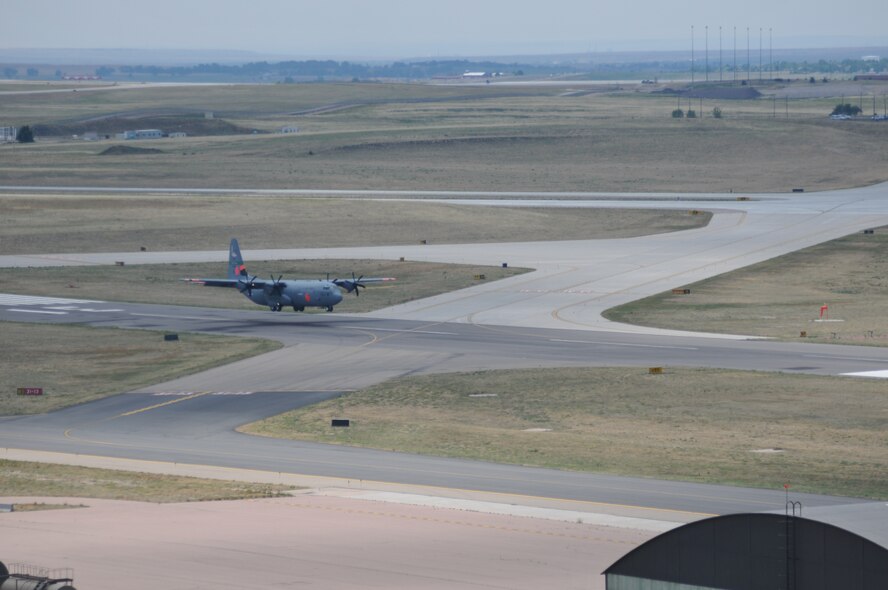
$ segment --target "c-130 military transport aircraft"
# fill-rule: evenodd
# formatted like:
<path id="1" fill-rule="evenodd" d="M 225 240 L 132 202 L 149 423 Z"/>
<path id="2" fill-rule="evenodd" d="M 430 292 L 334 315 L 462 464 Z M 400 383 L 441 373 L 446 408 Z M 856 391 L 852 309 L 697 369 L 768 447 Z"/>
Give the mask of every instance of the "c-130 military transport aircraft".
<path id="1" fill-rule="evenodd" d="M 357 278 L 325 280 L 282 280 L 282 275 L 275 279 L 272 275 L 269 281 L 248 274 L 236 239 L 232 239 L 229 250 L 228 279 L 204 278 L 186 278 L 182 280 L 190 283 L 213 287 L 235 287 L 250 300 L 257 304 L 268 306 L 271 311 L 279 311 L 285 306 L 292 306 L 295 311 L 303 311 L 307 307 L 320 307 L 331 313 L 335 305 L 343 300 L 342 290 L 359 295 L 360 288 L 365 288 L 366 283 L 394 281 L 396 278 L 365 278 L 361 276 Z"/>

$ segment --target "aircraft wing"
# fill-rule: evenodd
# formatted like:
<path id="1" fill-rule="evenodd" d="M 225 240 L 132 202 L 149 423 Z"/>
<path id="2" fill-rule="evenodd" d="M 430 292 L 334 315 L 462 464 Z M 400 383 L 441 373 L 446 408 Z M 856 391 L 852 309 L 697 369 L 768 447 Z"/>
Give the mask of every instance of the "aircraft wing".
<path id="1" fill-rule="evenodd" d="M 208 278 L 183 278 L 179 280 L 189 283 L 212 287 L 225 287 L 234 288 L 232 287 L 244 288 L 251 282 L 253 288 L 257 287 L 262 288 L 267 281 L 255 278 L 248 282 L 246 279 L 230 279 Z"/>
<path id="2" fill-rule="evenodd" d="M 347 279 L 335 279 L 331 281 L 339 287 L 344 289 L 350 293 L 357 288 L 364 288 L 366 283 L 375 283 L 395 281 L 397 278 L 389 277 L 362 277 Z"/>

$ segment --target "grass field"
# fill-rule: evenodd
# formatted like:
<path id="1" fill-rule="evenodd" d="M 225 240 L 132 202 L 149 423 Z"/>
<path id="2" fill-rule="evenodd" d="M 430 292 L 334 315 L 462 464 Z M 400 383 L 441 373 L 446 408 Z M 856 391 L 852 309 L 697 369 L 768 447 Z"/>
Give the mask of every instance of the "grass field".
<path id="1" fill-rule="evenodd" d="M 710 215 L 689 215 L 687 211 L 623 210 L 511 207 L 498 208 L 416 202 L 245 196 L 240 197 L 119 195 L 97 197 L 73 195 L 56 196 L 0 194 L 0 254 L 12 254 L 139 251 L 142 246 L 151 251 L 200 250 L 226 250 L 231 237 L 238 237 L 243 249 L 416 244 L 425 239 L 429 244 L 498 242 L 629 237 L 700 227 L 708 222 Z"/>
<path id="2" fill-rule="evenodd" d="M 276 349 L 279 345 L 272 341 L 234 337 L 181 334 L 178 342 L 165 342 L 161 333 L 141 330 L 104 329 L 73 325 L 51 325 L 2 322 L 3 337 L 0 341 L 0 415 L 40 413 L 118 393 L 203 370 Z M 22 387 L 43 387 L 43 396 L 17 396 L 17 389 Z"/>
<path id="3" fill-rule="evenodd" d="M 93 498 L 150 502 L 179 502 L 259 498 L 276 496 L 294 488 L 289 486 L 270 484 L 261 484 L 120 471 L 40 463 L 0 460 L 0 497 L 10 498 L 31 496 Z M 16 510 L 28 509 L 29 504 L 22 507 L 16 506 Z M 32 510 L 41 505 L 30 505 Z"/>
<path id="4" fill-rule="evenodd" d="M 651 375 L 639 368 L 572 368 L 489 372 L 404 378 L 245 427 L 245 431 L 270 436 L 564 469 L 781 489 L 786 481 L 792 484 L 793 490 L 886 499 L 888 495 L 888 453 L 888 421 L 884 383 L 874 380 L 713 370 L 669 369 L 662 375 Z M 350 428 L 329 428 L 332 417 L 351 419 Z"/>
<path id="5" fill-rule="evenodd" d="M 802 332 L 806 333 L 803 339 L 836 344 L 888 345 L 888 329 L 883 320 L 888 314 L 888 228 L 878 228 L 871 234 L 858 233 L 686 286 L 692 292 L 688 295 L 677 295 L 667 292 L 608 310 L 604 315 L 614 321 L 683 330 L 754 335 L 787 340 L 799 340 Z M 823 317 L 832 321 L 820 321 L 820 307 L 829 306 Z"/>
<path id="6" fill-rule="evenodd" d="M 672 120 L 676 98 L 639 92 L 572 92 L 572 87 L 487 88 L 389 84 L 306 84 L 229 87 L 167 88 L 7 97 L 0 109 L 0 119 L 24 123 L 80 120 L 117 114 L 179 113 L 184 117 L 211 110 L 234 125 L 263 134 L 159 140 L 148 142 L 165 153 L 122 156 L 97 155 L 114 142 L 45 141 L 30 145 L 0 146 L 0 173 L 9 184 L 110 186 L 504 190 L 779 192 L 802 186 L 810 190 L 862 185 L 886 180 L 888 125 L 867 121 L 831 121 L 826 117 L 838 99 L 817 98 L 792 100 L 788 118 L 770 101 L 703 101 L 703 119 Z M 358 103 L 362 105 L 302 115 L 292 114 L 319 107 Z M 287 135 L 266 134 L 284 125 L 298 125 L 300 133 Z M 706 115 L 717 105 L 725 114 L 721 120 Z"/>
<path id="7" fill-rule="evenodd" d="M 235 289 L 218 289 L 183 283 L 178 279 L 191 277 L 224 278 L 227 272 L 227 262 L 213 264 L 189 264 L 40 268 L 16 269 L 14 280 L 0 277 L 0 292 L 102 300 L 260 310 Z M 487 282 L 523 273 L 527 269 L 432 263 L 362 260 L 302 260 L 298 261 L 257 261 L 248 263 L 248 272 L 265 278 L 282 274 L 286 278 L 318 279 L 351 277 L 352 273 L 369 277 L 395 277 L 397 282 L 369 286 L 358 296 L 347 294 L 335 310 L 348 313 L 362 313 L 479 284 L 474 275 L 484 274 Z M 322 310 L 309 308 L 309 313 Z"/>

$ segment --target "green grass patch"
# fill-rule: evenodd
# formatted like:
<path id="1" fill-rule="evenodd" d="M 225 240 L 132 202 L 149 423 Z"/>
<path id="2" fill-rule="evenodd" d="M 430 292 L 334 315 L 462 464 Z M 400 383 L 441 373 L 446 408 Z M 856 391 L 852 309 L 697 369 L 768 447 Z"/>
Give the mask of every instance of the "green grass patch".
<path id="1" fill-rule="evenodd" d="M 294 488 L 290 486 L 273 484 L 262 484 L 132 472 L 42 463 L 0 460 L 0 497 L 67 497 L 124 500 L 162 503 L 277 497 Z M 26 504 L 16 504 L 15 510 L 44 509 L 51 507 L 75 507 L 66 505 Z"/>
<path id="2" fill-rule="evenodd" d="M 789 481 L 794 490 L 875 498 L 888 498 L 888 420 L 884 383 L 872 380 L 718 370 L 668 369 L 664 375 L 651 375 L 641 368 L 570 368 L 484 372 L 403 378 L 247 426 L 242 430 L 261 435 L 553 468 L 781 489 Z M 350 428 L 330 428 L 331 418 L 350 418 Z"/>
<path id="3" fill-rule="evenodd" d="M 160 332 L 79 326 L 2 322 L 3 337 L 0 341 L 0 415 L 10 415 L 39 413 L 128 391 L 147 385 L 194 373 L 280 348 L 278 343 L 266 340 L 181 333 L 178 341 L 166 342 Z M 43 396 L 18 396 L 17 389 L 23 387 L 40 387 L 45 391 Z"/>

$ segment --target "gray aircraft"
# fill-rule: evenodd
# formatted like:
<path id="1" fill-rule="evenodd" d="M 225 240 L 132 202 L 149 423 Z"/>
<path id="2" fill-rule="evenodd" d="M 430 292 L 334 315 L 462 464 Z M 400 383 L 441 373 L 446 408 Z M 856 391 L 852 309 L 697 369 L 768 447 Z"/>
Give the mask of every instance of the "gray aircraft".
<path id="1" fill-rule="evenodd" d="M 366 278 L 362 276 L 350 279 L 316 280 L 283 280 L 282 275 L 275 279 L 272 275 L 269 281 L 248 274 L 236 239 L 232 239 L 230 244 L 228 268 L 228 279 L 208 278 L 186 278 L 180 280 L 206 286 L 235 288 L 256 304 L 268 306 L 271 311 L 279 311 L 285 306 L 292 306 L 295 311 L 303 311 L 307 307 L 320 307 L 331 313 L 335 305 L 342 301 L 343 297 L 342 291 L 359 295 L 360 289 L 365 287 L 367 283 L 394 281 L 394 278 Z"/>

